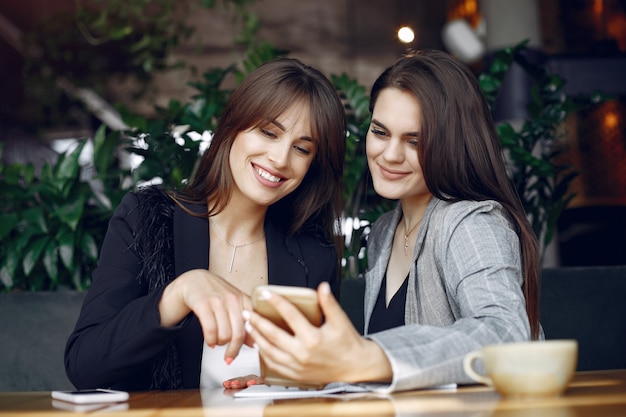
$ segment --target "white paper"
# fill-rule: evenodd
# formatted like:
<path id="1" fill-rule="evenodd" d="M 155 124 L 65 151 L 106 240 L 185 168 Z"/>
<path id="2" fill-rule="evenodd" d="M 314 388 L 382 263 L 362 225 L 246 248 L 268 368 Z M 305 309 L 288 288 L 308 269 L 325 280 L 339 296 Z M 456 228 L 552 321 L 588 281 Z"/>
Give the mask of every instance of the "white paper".
<path id="1" fill-rule="evenodd" d="M 379 391 L 383 391 L 388 385 L 384 384 L 364 383 L 360 384 L 353 384 L 337 382 L 327 384 L 323 389 L 302 389 L 294 387 L 259 385 L 253 385 L 234 394 L 234 398 L 269 398 L 273 399 L 294 398 L 308 398 L 330 396 L 341 394 L 356 393 L 375 393 Z M 430 389 L 456 389 L 456 383 L 427 388 Z"/>

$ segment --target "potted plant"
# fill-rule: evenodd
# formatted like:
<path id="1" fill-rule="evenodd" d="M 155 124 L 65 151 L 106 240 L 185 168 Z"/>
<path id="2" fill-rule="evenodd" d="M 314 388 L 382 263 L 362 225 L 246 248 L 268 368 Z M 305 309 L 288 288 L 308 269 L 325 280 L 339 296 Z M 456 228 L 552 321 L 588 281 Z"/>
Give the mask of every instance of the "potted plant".
<path id="1" fill-rule="evenodd" d="M 489 66 L 479 77 L 481 87 L 492 109 L 497 105 L 497 99 L 505 77 L 513 65 L 519 65 L 530 79 L 530 100 L 527 104 L 527 116 L 520 126 L 514 127 L 510 122 L 502 121 L 497 124 L 497 131 L 509 163 L 511 178 L 542 247 L 544 251 L 553 239 L 559 216 L 574 196 L 569 189 L 570 184 L 578 174 L 569 166 L 557 164 L 557 157 L 562 151 L 556 143 L 566 133 L 564 129 L 566 120 L 577 111 L 606 99 L 602 94 L 570 96 L 563 91 L 567 81 L 557 74 L 550 73 L 547 67 L 529 57 L 526 41 L 519 44 L 496 52 Z"/>

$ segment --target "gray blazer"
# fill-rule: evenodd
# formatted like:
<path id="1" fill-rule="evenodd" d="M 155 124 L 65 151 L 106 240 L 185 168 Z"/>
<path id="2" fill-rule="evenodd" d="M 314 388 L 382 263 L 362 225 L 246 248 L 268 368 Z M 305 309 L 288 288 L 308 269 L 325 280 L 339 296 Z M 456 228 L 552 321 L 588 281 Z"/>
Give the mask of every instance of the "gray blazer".
<path id="1" fill-rule="evenodd" d="M 368 238 L 368 269 L 366 273 L 365 304 L 365 334 L 382 347 L 392 365 L 393 381 L 384 391 L 389 392 L 443 384 L 472 382 L 463 372 L 462 361 L 466 354 L 485 345 L 530 340 L 530 329 L 523 292 L 519 240 L 502 206 L 494 201 L 466 201 L 448 203 L 433 197 L 429 203 L 418 233 L 410 271 L 405 309 L 405 326 L 368 335 L 369 322 L 387 268 L 395 229 L 402 216 L 400 205 L 377 219 Z"/>

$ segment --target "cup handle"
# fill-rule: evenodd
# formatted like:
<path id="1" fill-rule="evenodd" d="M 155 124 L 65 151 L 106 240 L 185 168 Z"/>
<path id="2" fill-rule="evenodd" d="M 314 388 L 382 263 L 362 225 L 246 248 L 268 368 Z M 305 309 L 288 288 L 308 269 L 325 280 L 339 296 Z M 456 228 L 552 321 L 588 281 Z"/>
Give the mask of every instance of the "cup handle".
<path id="1" fill-rule="evenodd" d="M 474 362 L 479 359 L 483 359 L 483 355 L 482 351 L 478 350 L 469 353 L 464 357 L 463 366 L 464 370 L 469 377 L 477 382 L 490 386 L 493 386 L 492 380 L 488 377 L 480 374 L 473 369 Z"/>

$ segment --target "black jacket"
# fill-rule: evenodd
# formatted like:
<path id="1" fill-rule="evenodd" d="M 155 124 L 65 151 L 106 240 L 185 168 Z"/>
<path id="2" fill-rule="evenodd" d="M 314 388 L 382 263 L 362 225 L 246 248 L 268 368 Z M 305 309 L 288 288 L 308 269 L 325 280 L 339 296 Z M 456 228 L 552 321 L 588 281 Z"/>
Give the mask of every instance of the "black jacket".
<path id="1" fill-rule="evenodd" d="M 65 368 L 70 381 L 79 389 L 110 387 L 129 391 L 155 389 L 195 388 L 199 386 L 203 338 L 197 318 L 192 313 L 175 328 L 161 328 L 158 306 L 162 292 L 167 283 L 188 270 L 208 267 L 209 234 L 207 218 L 190 216 L 160 190 L 152 188 L 125 196 L 111 219 L 92 281 L 75 328 L 68 340 L 65 352 Z M 265 225 L 269 284 L 315 287 L 327 280 L 336 296 L 338 288 L 336 248 L 310 235 L 285 235 L 267 219 Z M 193 211 L 206 212 L 206 206 L 189 206 Z"/>

